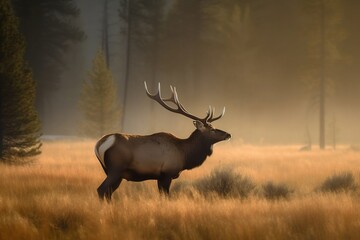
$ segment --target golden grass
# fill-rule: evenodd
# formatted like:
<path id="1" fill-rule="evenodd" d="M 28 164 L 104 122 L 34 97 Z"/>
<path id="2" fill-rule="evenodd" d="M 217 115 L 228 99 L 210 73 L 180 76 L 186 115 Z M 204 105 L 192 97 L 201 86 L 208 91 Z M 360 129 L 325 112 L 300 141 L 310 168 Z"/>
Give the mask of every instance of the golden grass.
<path id="1" fill-rule="evenodd" d="M 314 191 L 328 176 L 345 171 L 352 172 L 359 184 L 360 162 L 360 152 L 354 152 L 346 149 L 306 152 L 297 152 L 298 146 L 274 146 L 268 147 L 236 146 L 230 143 L 223 143 L 215 147 L 214 155 L 199 168 L 183 173 L 177 181 L 193 181 L 210 173 L 212 169 L 222 166 L 232 166 L 240 173 L 249 177 L 259 186 L 268 181 L 287 184 L 296 191 L 289 200 L 270 201 L 256 195 L 246 199 L 220 198 L 206 198 L 195 193 L 192 197 L 180 194 L 168 199 L 158 195 L 155 180 L 141 183 L 123 182 L 115 193 L 112 204 L 102 203 L 97 199 L 96 189 L 105 176 L 101 167 L 93 153 L 93 142 L 65 142 L 45 142 L 43 153 L 35 164 L 28 166 L 16 166 L 0 165 L 0 239 L 360 239 L 360 193 L 322 194 Z"/>

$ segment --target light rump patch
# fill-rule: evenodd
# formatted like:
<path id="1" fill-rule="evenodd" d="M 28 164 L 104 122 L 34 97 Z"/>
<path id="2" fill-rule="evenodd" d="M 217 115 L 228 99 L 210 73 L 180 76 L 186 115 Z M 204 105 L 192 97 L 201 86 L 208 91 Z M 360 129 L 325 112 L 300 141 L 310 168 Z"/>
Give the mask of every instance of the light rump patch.
<path id="1" fill-rule="evenodd" d="M 106 151 L 114 144 L 116 139 L 115 136 L 116 135 L 109 135 L 104 142 L 98 146 L 95 147 L 95 153 L 97 157 L 103 166 L 105 168 L 106 168 L 104 160 L 104 156 Z"/>

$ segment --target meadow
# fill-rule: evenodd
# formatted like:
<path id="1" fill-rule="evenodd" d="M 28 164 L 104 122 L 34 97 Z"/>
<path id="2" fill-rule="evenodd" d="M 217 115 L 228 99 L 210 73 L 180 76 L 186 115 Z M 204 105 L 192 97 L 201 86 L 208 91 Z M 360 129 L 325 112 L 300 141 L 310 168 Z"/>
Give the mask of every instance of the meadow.
<path id="1" fill-rule="evenodd" d="M 299 146 L 258 146 L 242 145 L 231 142 L 222 143 L 214 147 L 214 154 L 201 167 L 182 173 L 179 179 L 175 180 L 172 187 L 173 193 L 170 198 L 158 195 L 156 181 L 137 183 L 123 181 L 116 192 L 111 203 L 100 202 L 97 197 L 96 189 L 106 176 L 93 153 L 94 141 L 83 141 L 49 141 L 44 143 L 43 152 L 33 164 L 18 166 L 0 165 L 0 239 L 167 239 L 351 239 L 360 239 L 360 192 L 358 186 L 360 182 L 360 153 L 343 146 L 336 150 L 298 152 Z M 215 169 L 229 169 L 252 182 L 253 187 L 246 197 L 228 195 L 220 196 L 215 193 L 203 195 L 193 184 L 209 177 Z M 319 190 L 328 177 L 346 173 L 354 177 L 351 188 L 333 192 Z M 277 186 L 286 186 L 286 197 L 270 198 L 264 194 L 263 186 L 270 182 Z"/>

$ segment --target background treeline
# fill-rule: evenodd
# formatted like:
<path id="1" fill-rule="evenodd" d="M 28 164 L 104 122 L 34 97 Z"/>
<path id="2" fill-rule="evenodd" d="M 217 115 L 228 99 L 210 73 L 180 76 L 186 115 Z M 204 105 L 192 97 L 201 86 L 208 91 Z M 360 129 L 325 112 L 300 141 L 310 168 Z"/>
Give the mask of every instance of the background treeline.
<path id="1" fill-rule="evenodd" d="M 240 138 L 249 143 L 281 143 L 318 142 L 320 79 L 324 78 L 326 91 L 325 118 L 326 142 L 358 143 L 360 127 L 357 123 L 360 116 L 360 111 L 358 107 L 360 84 L 358 80 L 360 59 L 359 34 L 357 30 L 359 3 L 354 0 L 343 1 L 337 0 L 278 0 L 274 1 L 258 0 L 130 0 L 104 0 L 91 2 L 84 0 L 40 0 L 32 1 L 12 0 L 12 5 L 20 23 L 19 28 L 26 45 L 25 59 L 31 68 L 36 87 L 36 108 L 40 115 L 43 135 L 80 135 L 83 116 L 79 110 L 84 83 L 89 80 L 88 72 L 98 49 L 102 48 L 118 89 L 117 99 L 121 116 L 114 120 L 119 131 L 139 133 L 150 133 L 156 131 L 170 131 L 185 138 L 192 129 L 192 124 L 186 119 L 167 112 L 148 99 L 144 93 L 143 81 L 147 81 L 152 91 L 160 81 L 165 95 L 169 84 L 177 86 L 180 99 L 191 112 L 199 115 L 204 114 L 209 103 L 219 109 L 225 105 L 227 109 L 226 117 L 215 125 L 220 128 L 224 128 L 233 133 L 235 140 Z"/>
<path id="2" fill-rule="evenodd" d="M 38 113 L 40 113 L 42 122 L 46 122 L 46 107 L 60 80 L 60 76 L 66 67 L 65 59 L 66 51 L 72 43 L 81 41 L 84 37 L 84 33 L 77 27 L 75 22 L 79 13 L 79 10 L 73 0 L 64 1 L 60 0 L 51 1 L 47 0 L 30 1 L 14 0 L 0 0 L 0 41 L 1 45 L 0 52 L 0 61 L 1 65 L 0 72 L 1 89 L 0 96 L 0 161 L 17 162 L 39 154 L 41 145 L 40 141 L 41 129 Z"/>
<path id="3" fill-rule="evenodd" d="M 148 132 L 154 130 L 174 130 L 185 136 L 184 129 L 191 129 L 191 125 L 177 116 L 173 116 L 151 102 L 143 94 L 143 81 L 147 80 L 154 89 L 159 80 L 164 89 L 170 84 L 176 85 L 182 101 L 194 113 L 203 114 L 208 104 L 214 104 L 219 110 L 224 104 L 228 109 L 226 117 L 216 124 L 221 127 L 230 128 L 234 135 L 252 143 L 283 143 L 307 141 L 310 137 L 314 142 L 318 142 L 319 120 L 320 80 L 324 77 L 325 101 L 325 129 L 328 143 L 333 142 L 335 137 L 338 141 L 346 142 L 359 141 L 358 134 L 360 130 L 356 123 L 360 113 L 357 107 L 359 100 L 360 83 L 357 78 L 359 73 L 356 67 L 360 62 L 359 47 L 355 42 L 360 40 L 356 30 L 356 23 L 360 20 L 356 10 L 360 5 L 357 1 L 321 0 L 289 1 L 285 0 L 267 1 L 263 0 L 241 1 L 236 0 L 216 1 L 129 1 L 123 0 L 120 10 L 123 37 L 130 33 L 130 45 L 131 51 L 129 84 L 127 88 L 128 94 L 125 123 L 125 130 Z M 149 115 L 148 124 L 133 119 L 143 119 Z M 136 107 L 139 101 L 145 102 L 140 109 Z"/>

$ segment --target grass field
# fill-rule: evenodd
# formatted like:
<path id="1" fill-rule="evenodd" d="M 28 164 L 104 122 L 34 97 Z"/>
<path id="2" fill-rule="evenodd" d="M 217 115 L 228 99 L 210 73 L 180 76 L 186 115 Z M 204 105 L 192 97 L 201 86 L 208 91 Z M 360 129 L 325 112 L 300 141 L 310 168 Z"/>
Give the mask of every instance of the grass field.
<path id="1" fill-rule="evenodd" d="M 45 142 L 42 154 L 34 164 L 23 166 L 0 165 L 0 239 L 164 239 L 347 239 L 360 239 L 360 195 L 359 188 L 335 193 L 328 193 L 315 190 L 329 177 L 344 172 L 352 173 L 356 184 L 360 184 L 360 152 L 348 150 L 345 146 L 336 151 L 328 150 L 324 151 L 298 152 L 298 146 L 238 146 L 230 142 L 222 143 L 215 147 L 213 155 L 199 168 L 185 172 L 174 183 L 178 186 L 185 182 L 192 183 L 209 175 L 213 169 L 228 167 L 251 180 L 256 187 L 247 198 L 232 197 L 204 196 L 188 185 L 190 189 L 178 192 L 169 199 L 158 195 L 155 181 L 136 183 L 123 181 L 120 187 L 115 193 L 112 204 L 102 203 L 97 199 L 96 189 L 106 176 L 93 153 L 93 141 L 63 141 L 61 142 Z M 291 191 L 290 197 L 270 200 L 261 195 L 261 186 L 270 181 L 276 184 L 285 184 Z M 186 188 L 186 184 L 181 185 Z"/>

